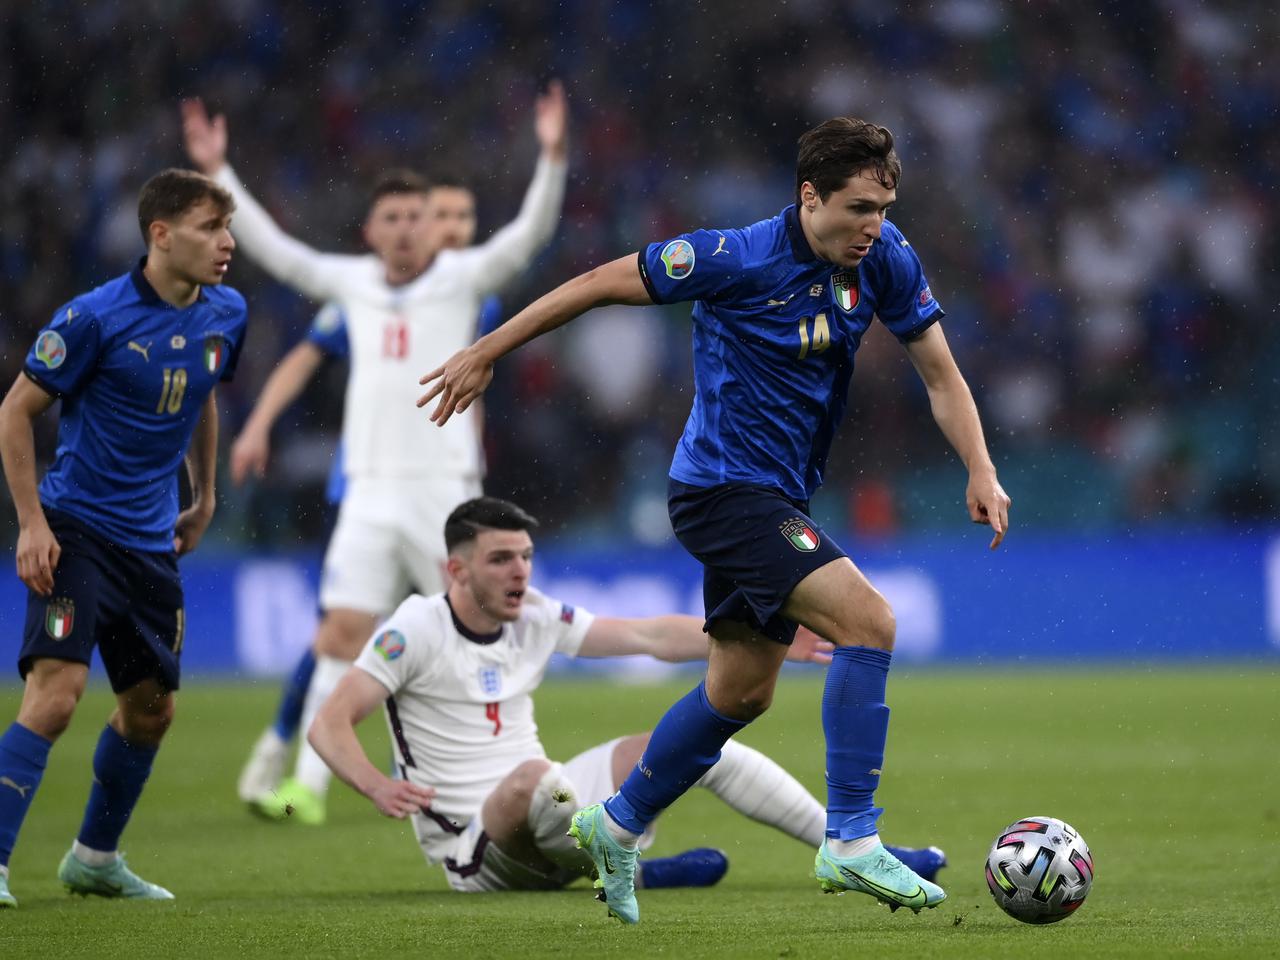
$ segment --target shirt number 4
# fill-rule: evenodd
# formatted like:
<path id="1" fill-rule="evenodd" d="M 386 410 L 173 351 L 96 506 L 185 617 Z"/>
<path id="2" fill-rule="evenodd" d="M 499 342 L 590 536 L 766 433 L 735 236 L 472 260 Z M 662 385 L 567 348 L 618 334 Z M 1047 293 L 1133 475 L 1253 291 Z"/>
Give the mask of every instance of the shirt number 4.
<path id="1" fill-rule="evenodd" d="M 494 727 L 493 732 L 493 736 L 498 736 L 500 732 L 502 725 L 500 717 L 500 702 L 492 702 L 485 705 L 486 719 L 493 723 Z"/>
<path id="2" fill-rule="evenodd" d="M 798 322 L 800 345 L 797 359 L 804 360 L 810 353 L 819 354 L 828 349 L 831 343 L 831 339 L 827 316 L 825 313 L 819 313 L 815 318 L 802 317 Z M 812 324 L 812 335 L 810 331 L 810 324 Z"/>

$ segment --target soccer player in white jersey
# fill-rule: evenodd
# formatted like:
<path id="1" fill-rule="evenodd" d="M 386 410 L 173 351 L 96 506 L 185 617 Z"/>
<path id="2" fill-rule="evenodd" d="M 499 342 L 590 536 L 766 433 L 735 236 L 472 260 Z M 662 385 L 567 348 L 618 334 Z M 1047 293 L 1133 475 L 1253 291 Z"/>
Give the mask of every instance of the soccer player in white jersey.
<path id="1" fill-rule="evenodd" d="M 538 736 L 531 695 L 541 681 L 552 653 L 591 657 L 647 654 L 669 661 L 705 660 L 709 644 L 700 619 L 684 616 L 627 619 L 599 617 L 547 597 L 530 586 L 535 520 L 516 505 L 491 497 L 479 497 L 455 508 L 445 526 L 450 585 L 446 594 L 409 597 L 366 644 L 355 665 L 324 704 L 309 731 L 309 739 L 339 777 L 368 798 L 383 815 L 411 819 L 427 860 L 443 865 L 453 888 L 464 892 L 556 888 L 591 872 L 592 862 L 566 834 L 576 806 L 611 794 L 641 756 L 648 735 L 619 738 L 589 749 L 563 765 L 549 760 Z M 699 783 L 740 812 L 818 847 L 825 831 L 825 809 L 801 784 L 761 753 L 731 740 Z M 728 864 L 721 852 L 702 850 L 644 864 L 640 883 L 649 887 L 705 885 L 718 881 Z M 385 709 L 401 777 L 395 780 L 367 759 L 354 727 L 381 704 Z M 830 644 L 802 630 L 789 659 L 829 662 Z M 901 850 L 930 875 L 946 862 L 940 850 Z"/>
<path id="2" fill-rule="evenodd" d="M 314 642 L 317 664 L 304 710 L 304 729 L 374 628 L 414 588 L 430 593 L 442 591 L 445 560 L 438 532 L 452 507 L 480 492 L 480 455 L 475 422 L 461 422 L 452 430 L 434 431 L 414 416 L 415 371 L 433 366 L 473 340 L 481 301 L 524 270 L 552 236 L 561 209 L 567 171 L 567 104 L 562 86 L 554 81 L 535 103 L 535 131 L 542 151 L 518 216 L 482 244 L 468 246 L 474 231 L 474 199 L 462 188 L 430 191 L 426 182 L 407 173 L 385 178 L 376 190 L 363 231 L 372 253 L 358 256 L 321 253 L 284 233 L 249 193 L 226 161 L 228 138 L 224 117 L 210 118 L 198 99 L 183 103 L 184 137 L 191 162 L 230 191 L 238 206 L 235 236 L 243 252 L 279 280 L 314 300 L 338 302 L 346 319 L 351 355 L 342 438 L 348 486 L 325 560 L 320 600 L 324 613 Z M 316 753 L 304 744 L 292 779 L 258 801 L 259 810 L 270 815 L 287 802 L 303 822 L 322 823 L 329 772 Z M 254 754 L 268 753 L 260 740 Z"/>

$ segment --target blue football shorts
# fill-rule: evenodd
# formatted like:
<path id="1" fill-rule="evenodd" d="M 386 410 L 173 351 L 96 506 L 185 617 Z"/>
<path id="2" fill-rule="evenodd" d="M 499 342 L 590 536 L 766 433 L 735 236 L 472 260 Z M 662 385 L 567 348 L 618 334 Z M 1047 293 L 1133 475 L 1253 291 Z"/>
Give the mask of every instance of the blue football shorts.
<path id="1" fill-rule="evenodd" d="M 677 540 L 704 566 L 703 594 L 707 630 L 720 619 L 746 623 L 774 641 L 788 645 L 792 642 L 798 625 L 778 613 L 793 588 L 811 572 L 846 555 L 809 516 L 808 504 L 787 498 L 777 490 L 738 482 L 699 488 L 670 479 L 668 490 L 669 513 Z"/>
<path id="2" fill-rule="evenodd" d="M 179 688 L 179 662 L 185 623 L 184 597 L 175 554 L 132 550 L 116 546 L 82 521 L 63 512 L 47 510 L 49 524 L 62 549 L 51 595 L 45 598 L 29 589 L 23 642 L 18 661 L 19 674 L 24 678 L 37 658 L 50 658 L 90 664 L 93 648 L 97 646 L 113 690 L 118 694 L 147 679 L 156 679 L 167 691 Z"/>

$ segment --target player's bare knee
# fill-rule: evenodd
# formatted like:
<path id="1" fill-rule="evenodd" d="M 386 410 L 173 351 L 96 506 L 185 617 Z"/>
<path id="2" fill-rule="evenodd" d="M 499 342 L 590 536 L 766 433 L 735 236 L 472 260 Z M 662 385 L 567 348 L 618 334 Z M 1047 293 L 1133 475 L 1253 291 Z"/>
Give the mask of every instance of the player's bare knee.
<path id="1" fill-rule="evenodd" d="M 18 723 L 48 740 L 56 740 L 69 725 L 86 685 L 87 669 L 84 665 L 42 659 L 35 661 L 27 675 L 23 698 L 17 717 Z"/>
<path id="2" fill-rule="evenodd" d="M 872 592 L 870 596 L 860 601 L 855 612 L 851 612 L 847 617 L 848 628 L 837 627 L 829 639 L 838 646 L 858 646 L 893 651 L 896 632 L 896 618 L 888 601 L 879 592 Z"/>
<path id="3" fill-rule="evenodd" d="M 168 697 L 161 701 L 151 704 L 126 710 L 117 710 L 112 719 L 112 725 L 123 738 L 129 742 L 155 746 L 159 744 L 172 724 L 175 712 L 172 698 Z"/>
<path id="4" fill-rule="evenodd" d="M 532 759 L 519 764 L 507 778 L 509 790 L 513 798 L 519 801 L 523 805 L 528 805 L 538 787 L 541 780 L 552 767 L 551 761 L 543 759 Z"/>

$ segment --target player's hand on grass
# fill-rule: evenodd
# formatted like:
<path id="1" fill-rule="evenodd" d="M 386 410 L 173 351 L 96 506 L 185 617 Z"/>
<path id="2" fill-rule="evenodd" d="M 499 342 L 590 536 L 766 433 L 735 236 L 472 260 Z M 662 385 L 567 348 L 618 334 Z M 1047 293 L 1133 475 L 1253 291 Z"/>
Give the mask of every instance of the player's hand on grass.
<path id="1" fill-rule="evenodd" d="M 16 551 L 16 563 L 18 576 L 24 584 L 41 596 L 50 596 L 54 583 L 53 575 L 59 562 L 61 547 L 42 514 L 28 526 L 24 526 L 20 531 Z"/>
<path id="2" fill-rule="evenodd" d="M 422 408 L 438 395 L 441 399 L 429 419 L 441 427 L 447 422 L 454 412 L 463 413 L 487 387 L 493 378 L 493 363 L 474 344 L 456 353 L 444 364 L 422 377 L 419 382 L 421 386 L 431 384 L 429 389 L 417 402 L 417 407 Z"/>
<path id="3" fill-rule="evenodd" d="M 226 162 L 228 139 L 226 117 L 220 114 L 210 117 L 202 100 L 198 98 L 189 98 L 182 101 L 181 107 L 185 148 L 189 158 L 194 166 L 209 177 L 215 175 Z"/>
<path id="4" fill-rule="evenodd" d="M 1009 525 L 1009 509 L 1011 505 L 1011 499 L 1005 492 L 998 481 L 994 469 L 971 472 L 966 492 L 966 500 L 972 522 L 992 526 L 994 535 L 989 548 L 995 550 L 1003 540 Z"/>
<path id="5" fill-rule="evenodd" d="M 213 518 L 213 506 L 201 502 L 192 505 L 180 513 L 176 521 L 173 547 L 176 554 L 182 556 L 193 551 L 198 545 Z"/>
<path id="6" fill-rule="evenodd" d="M 244 483 L 251 472 L 256 479 L 262 479 L 265 475 L 270 453 L 270 442 L 268 434 L 247 426 L 232 444 L 230 452 L 230 471 L 233 484 L 238 487 Z"/>
<path id="7" fill-rule="evenodd" d="M 794 661 L 827 664 L 831 663 L 834 644 L 822 638 L 804 626 L 799 626 L 794 641 L 788 649 L 786 659 Z"/>
<path id="8" fill-rule="evenodd" d="M 401 819 L 429 807 L 435 795 L 434 789 L 418 785 L 405 780 L 394 780 L 384 776 L 367 796 L 383 816 Z"/>
<path id="9" fill-rule="evenodd" d="M 559 160 L 563 160 L 567 154 L 568 120 L 567 99 L 563 85 L 559 80 L 553 80 L 548 84 L 546 92 L 539 95 L 535 102 L 535 130 L 539 143 L 544 150 L 551 153 Z"/>

